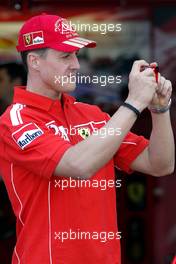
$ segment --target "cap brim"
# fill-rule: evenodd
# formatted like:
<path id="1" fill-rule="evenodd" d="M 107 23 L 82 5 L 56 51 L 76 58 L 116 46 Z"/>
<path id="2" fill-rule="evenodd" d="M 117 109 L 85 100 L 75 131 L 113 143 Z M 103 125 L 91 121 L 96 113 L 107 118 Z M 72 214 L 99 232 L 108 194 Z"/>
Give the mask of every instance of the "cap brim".
<path id="1" fill-rule="evenodd" d="M 56 44 L 58 43 L 54 43 L 50 45 L 50 48 L 54 48 L 53 49 L 65 52 L 73 52 L 78 50 L 84 47 L 91 48 L 95 48 L 96 46 L 96 42 L 94 41 L 83 38 L 78 37 L 74 37 L 62 42 L 63 43 Z"/>

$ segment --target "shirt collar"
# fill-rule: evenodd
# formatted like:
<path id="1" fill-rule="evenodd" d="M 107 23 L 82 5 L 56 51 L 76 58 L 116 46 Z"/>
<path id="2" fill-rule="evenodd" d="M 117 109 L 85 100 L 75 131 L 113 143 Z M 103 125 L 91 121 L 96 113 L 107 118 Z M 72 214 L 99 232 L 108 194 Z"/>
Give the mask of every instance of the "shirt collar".
<path id="1" fill-rule="evenodd" d="M 61 105 L 61 101 L 58 99 L 52 99 L 48 97 L 36 93 L 30 92 L 32 91 L 27 91 L 25 86 L 17 86 L 15 87 L 14 88 L 14 94 L 13 103 L 21 103 L 26 105 L 35 107 L 46 111 L 50 111 L 57 106 L 62 107 Z M 73 97 L 68 95 L 69 94 L 62 93 L 62 98 L 63 104 L 74 104 L 72 103 L 76 100 Z"/>

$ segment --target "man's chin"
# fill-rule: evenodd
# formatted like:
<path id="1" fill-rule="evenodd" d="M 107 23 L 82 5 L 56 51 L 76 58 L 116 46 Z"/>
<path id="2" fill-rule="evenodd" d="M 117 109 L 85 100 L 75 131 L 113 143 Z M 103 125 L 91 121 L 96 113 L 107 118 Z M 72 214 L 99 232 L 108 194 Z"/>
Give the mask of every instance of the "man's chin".
<path id="1" fill-rule="evenodd" d="M 75 90 L 76 88 L 76 84 L 75 83 L 72 83 L 68 85 L 67 83 L 67 85 L 63 87 L 63 91 L 67 92 L 71 92 Z"/>
<path id="2" fill-rule="evenodd" d="M 68 92 L 66 93 L 73 92 L 76 88 L 76 83 L 66 83 L 68 84 L 58 85 L 56 86 L 55 89 L 56 90 L 59 92 Z"/>

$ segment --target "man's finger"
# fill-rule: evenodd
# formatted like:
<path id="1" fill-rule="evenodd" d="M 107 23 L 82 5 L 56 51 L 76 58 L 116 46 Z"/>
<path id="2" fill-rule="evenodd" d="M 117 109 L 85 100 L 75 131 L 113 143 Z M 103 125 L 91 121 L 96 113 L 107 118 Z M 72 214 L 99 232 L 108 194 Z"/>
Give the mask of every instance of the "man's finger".
<path id="1" fill-rule="evenodd" d="M 163 90 L 166 79 L 162 76 L 161 76 L 158 83 L 158 92 L 161 93 L 162 93 L 162 89 Z"/>
<path id="2" fill-rule="evenodd" d="M 171 99 L 172 92 L 172 88 L 170 88 L 167 92 L 166 97 L 169 102 L 170 97 Z"/>
<path id="3" fill-rule="evenodd" d="M 155 67 L 159 66 L 158 65 L 158 63 L 157 62 L 154 62 L 150 63 L 150 66 Z"/>
<path id="4" fill-rule="evenodd" d="M 145 76 L 148 77 L 155 77 L 155 74 L 152 68 L 147 68 L 141 73 Z M 156 82 L 156 79 L 155 80 Z"/>
<path id="5" fill-rule="evenodd" d="M 135 73 L 139 73 L 141 68 L 141 66 L 149 66 L 149 64 L 144 60 L 136 60 L 133 64 L 131 72 Z"/>

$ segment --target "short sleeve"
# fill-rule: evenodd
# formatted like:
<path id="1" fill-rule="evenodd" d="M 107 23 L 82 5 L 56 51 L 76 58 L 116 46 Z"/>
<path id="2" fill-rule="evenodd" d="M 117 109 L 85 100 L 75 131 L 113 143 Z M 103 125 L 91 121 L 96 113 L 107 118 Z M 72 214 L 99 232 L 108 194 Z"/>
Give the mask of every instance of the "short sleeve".
<path id="1" fill-rule="evenodd" d="M 129 174 L 133 172 L 130 167 L 131 164 L 144 149 L 148 146 L 149 142 L 149 141 L 142 136 L 139 136 L 130 132 L 129 132 L 125 138 L 124 139 L 119 149 L 114 157 L 114 161 L 115 165 L 117 168 L 126 172 Z"/>
<path id="2" fill-rule="evenodd" d="M 3 136 L 1 133 L 1 139 L 3 143 L 5 158 L 16 165 L 22 167 L 31 172 L 40 176 L 41 177 L 50 178 L 54 172 L 56 167 L 66 150 L 72 146 L 69 141 L 65 139 L 60 135 L 56 135 L 50 130 L 46 127 L 32 122 L 21 125 L 4 127 L 3 130 Z"/>
<path id="3" fill-rule="evenodd" d="M 124 171 L 129 174 L 133 172 L 131 168 L 130 167 L 131 164 L 144 149 L 148 146 L 149 142 L 149 141 L 142 136 L 139 136 L 131 132 L 130 131 L 124 139 L 117 152 L 114 156 L 114 165 L 119 169 Z M 106 121 L 107 123 L 111 117 L 106 113 L 105 112 L 101 112 Z"/>

